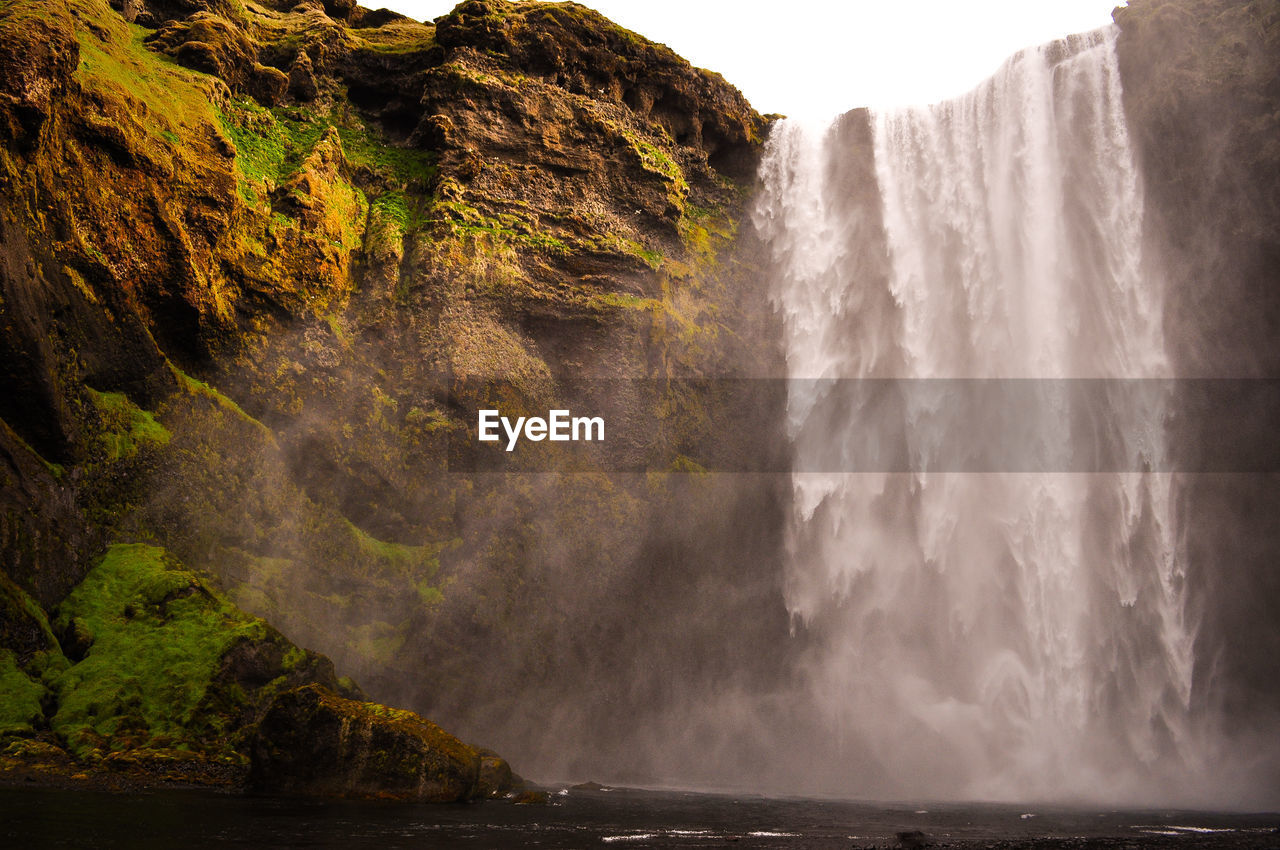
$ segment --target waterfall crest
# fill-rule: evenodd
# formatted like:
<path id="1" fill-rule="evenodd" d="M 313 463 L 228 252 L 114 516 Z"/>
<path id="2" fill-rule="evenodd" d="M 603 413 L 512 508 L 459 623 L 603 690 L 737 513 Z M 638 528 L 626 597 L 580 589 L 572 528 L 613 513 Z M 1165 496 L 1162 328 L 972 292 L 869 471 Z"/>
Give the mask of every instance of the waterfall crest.
<path id="1" fill-rule="evenodd" d="M 775 260 L 774 299 L 784 319 L 790 387 L 788 422 L 799 469 L 837 469 L 859 439 L 895 432 L 918 472 L 794 472 L 785 590 L 795 628 L 808 637 L 801 680 L 835 749 L 823 781 L 848 793 L 981 798 L 1157 798 L 1189 783 L 1198 770 L 1189 717 L 1191 646 L 1166 473 L 943 473 L 927 471 L 930 459 L 980 429 L 1016 429 L 1017 422 L 970 421 L 937 415 L 948 399 L 911 393 L 891 404 L 868 404 L 866 393 L 843 395 L 842 384 L 802 379 L 1045 379 L 1166 377 L 1168 368 L 1162 329 L 1162 287 L 1142 257 L 1143 192 L 1124 118 L 1112 27 L 1021 52 L 978 89 L 955 101 L 894 112 L 849 112 L 827 127 L 780 121 L 768 140 L 755 221 Z M 1158 452 L 1158 432 L 1112 417 L 1108 439 L 1114 453 Z M 1065 410 L 1064 440 L 1079 426 L 1081 410 Z M 1159 399 L 1140 413 L 1144 423 L 1160 422 Z"/>

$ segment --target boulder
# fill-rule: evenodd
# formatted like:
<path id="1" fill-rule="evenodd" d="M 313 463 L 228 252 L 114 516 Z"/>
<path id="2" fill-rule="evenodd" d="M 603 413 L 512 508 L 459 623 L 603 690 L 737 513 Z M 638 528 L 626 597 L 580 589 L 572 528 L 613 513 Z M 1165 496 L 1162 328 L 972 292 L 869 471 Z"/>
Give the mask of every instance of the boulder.
<path id="1" fill-rule="evenodd" d="M 258 790 L 337 796 L 371 797 L 429 802 L 457 802 L 508 791 L 482 782 L 482 754 L 415 713 L 366 702 L 345 699 L 320 686 L 310 685 L 280 694 L 262 717 L 251 751 L 251 784 Z M 486 779 L 502 779 L 493 764 L 483 772 Z"/>

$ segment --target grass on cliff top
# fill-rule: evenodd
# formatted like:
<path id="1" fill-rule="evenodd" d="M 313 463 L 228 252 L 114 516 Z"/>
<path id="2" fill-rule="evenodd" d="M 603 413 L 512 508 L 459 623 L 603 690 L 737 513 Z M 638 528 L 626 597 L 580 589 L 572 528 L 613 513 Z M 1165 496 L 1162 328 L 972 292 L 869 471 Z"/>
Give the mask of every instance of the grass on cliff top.
<path id="1" fill-rule="evenodd" d="M 217 733 L 217 718 L 198 719 L 196 712 L 224 653 L 240 638 L 264 638 L 266 625 L 238 610 L 206 586 L 197 576 L 180 568 L 162 549 L 141 544 L 118 544 L 110 547 L 101 561 L 59 606 L 55 623 L 61 629 L 78 617 L 94 637 L 87 657 L 61 674 L 53 684 L 60 702 L 51 727 L 67 741 L 72 752 L 81 757 L 110 737 L 113 750 L 152 743 L 159 737 L 181 742 L 197 729 Z"/>
<path id="2" fill-rule="evenodd" d="M 434 25 L 407 19 L 402 21 L 393 21 L 378 27 L 362 27 L 348 30 L 349 35 L 355 38 L 360 47 L 380 53 L 399 54 L 415 53 L 427 50 L 435 45 L 435 29 Z"/>

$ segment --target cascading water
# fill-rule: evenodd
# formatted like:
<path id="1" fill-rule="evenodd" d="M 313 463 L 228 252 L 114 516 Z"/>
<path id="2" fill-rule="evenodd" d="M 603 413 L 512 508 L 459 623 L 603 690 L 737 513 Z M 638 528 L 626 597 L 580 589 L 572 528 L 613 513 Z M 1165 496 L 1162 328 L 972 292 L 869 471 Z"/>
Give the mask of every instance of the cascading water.
<path id="1" fill-rule="evenodd" d="M 832 742 L 820 783 L 847 793 L 981 798 L 1160 797 L 1196 773 L 1189 720 L 1190 654 L 1166 474 L 1139 471 L 1159 454 L 1159 403 L 1111 415 L 1108 460 L 1092 473 L 1059 471 L 1050 455 L 1034 457 L 1036 471 L 947 472 L 947 457 L 983 431 L 1017 430 L 1017 421 L 991 422 L 946 413 L 949 381 L 924 379 L 1006 379 L 1149 378 L 1166 375 L 1161 288 L 1142 260 L 1143 197 L 1122 110 L 1112 28 L 1023 51 L 973 93 L 952 102 L 891 112 L 854 111 L 821 128 L 783 120 L 769 136 L 755 221 L 777 264 L 775 297 L 784 318 L 790 387 L 789 424 L 797 455 L 786 592 L 794 622 L 808 637 L 802 684 Z M 847 461 L 865 441 L 897 434 L 906 470 L 851 472 Z M 860 383 L 804 379 L 905 379 L 900 404 L 869 404 Z M 1059 437 L 1072 441 L 1071 416 L 1065 414 Z"/>

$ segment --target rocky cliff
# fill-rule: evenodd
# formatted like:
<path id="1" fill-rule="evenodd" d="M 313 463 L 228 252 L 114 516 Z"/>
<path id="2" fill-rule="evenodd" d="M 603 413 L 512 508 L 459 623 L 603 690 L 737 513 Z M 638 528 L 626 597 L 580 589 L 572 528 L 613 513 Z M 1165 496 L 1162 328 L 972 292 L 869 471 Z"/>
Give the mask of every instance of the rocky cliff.
<path id="1" fill-rule="evenodd" d="M 751 380 L 713 395 L 688 393 L 678 379 L 766 376 L 778 366 L 751 234 L 739 228 L 765 123 L 724 80 L 577 5 L 470 0 L 432 24 L 339 2 L 16 0 L 0 9 L 0 393 L 0 551 L 17 607 L 36 605 L 51 628 L 35 628 L 73 673 L 108 650 L 76 632 L 78 594 L 128 543 L 162 547 L 239 618 L 265 617 L 300 644 L 325 652 L 378 698 L 426 711 L 457 729 L 563 767 L 569 731 L 624 749 L 638 718 L 693 681 L 767 668 L 785 623 L 771 554 L 778 544 L 777 484 L 681 474 L 756 456 L 767 448 L 735 421 L 776 421 L 779 398 Z M 474 406 L 499 400 L 510 409 L 570 404 L 610 414 L 622 453 L 583 461 L 574 476 L 460 474 L 476 465 Z M 91 757 L 58 721 L 76 693 L 6 638 L 12 671 L 30 695 L 9 733 Z M 130 733 L 94 720 L 93 759 L 169 744 L 159 711 L 128 711 Z M 266 703 L 240 687 L 234 726 L 248 734 Z M 708 611 L 743 623 L 741 641 L 727 655 Z M 203 689 L 210 673 L 173 668 L 174 687 Z M 164 623 L 171 600 L 146 598 Z M 224 664 L 230 638 L 208 657 Z"/>
<path id="2" fill-rule="evenodd" d="M 1280 378 L 1280 131 L 1280 11 L 1274 3 L 1239 0 L 1135 0 L 1114 14 L 1121 31 L 1118 47 L 1129 122 L 1141 155 L 1147 197 L 1146 237 L 1162 263 L 1168 290 L 1165 326 L 1176 376 L 1247 381 Z M 1223 736 L 1240 746 L 1244 763 L 1276 756 L 1272 731 L 1280 717 L 1280 687 L 1271 661 L 1280 651 L 1274 613 L 1280 606 L 1280 576 L 1274 568 L 1280 552 L 1280 530 L 1270 517 L 1280 499 L 1276 465 L 1227 469 L 1213 463 L 1214 450 L 1242 439 L 1268 445 L 1280 415 L 1274 404 L 1256 406 L 1251 416 L 1226 419 L 1212 414 L 1211 389 L 1189 380 L 1180 385 L 1177 403 L 1191 411 L 1210 411 L 1210 415 L 1176 418 L 1170 426 L 1181 468 L 1199 473 L 1177 477 L 1179 519 L 1191 605 L 1188 618 L 1196 625 L 1194 703 L 1199 716 L 1221 718 Z"/>

